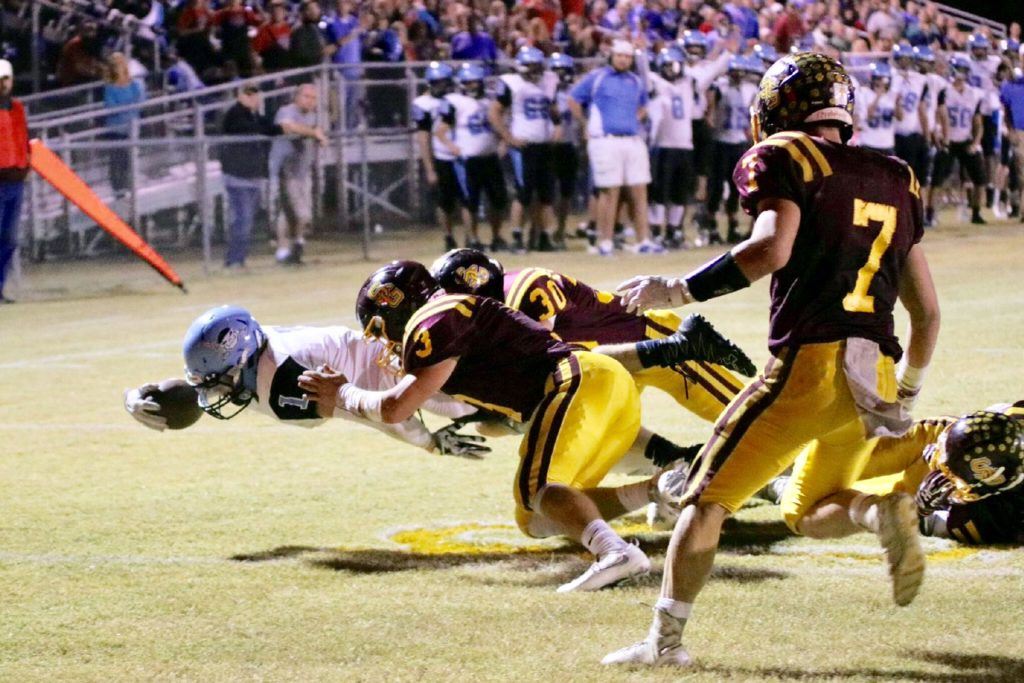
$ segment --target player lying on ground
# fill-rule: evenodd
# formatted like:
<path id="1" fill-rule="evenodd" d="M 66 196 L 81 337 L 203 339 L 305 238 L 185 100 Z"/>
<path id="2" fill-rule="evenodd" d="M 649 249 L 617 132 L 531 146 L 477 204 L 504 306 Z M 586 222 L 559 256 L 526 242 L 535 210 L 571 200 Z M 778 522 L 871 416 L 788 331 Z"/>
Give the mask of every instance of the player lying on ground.
<path id="1" fill-rule="evenodd" d="M 194 321 L 186 334 L 184 345 L 185 369 L 188 380 L 197 387 L 199 403 L 208 414 L 221 419 L 231 419 L 252 402 L 263 412 L 289 424 L 312 427 L 324 423 L 313 404 L 306 399 L 296 381 L 304 371 L 324 366 L 337 368 L 365 388 L 386 389 L 398 384 L 397 373 L 375 362 L 385 350 L 380 342 L 366 343 L 361 334 L 342 326 L 322 327 L 290 327 L 260 326 L 247 310 L 234 306 L 222 306 L 207 311 Z M 475 457 L 490 450 L 481 436 L 458 434 L 458 421 L 432 433 L 414 415 L 398 423 L 386 424 L 339 412 L 342 417 L 365 424 L 407 443 L 444 455 Z M 164 430 L 167 419 L 158 413 L 177 410 L 175 406 L 164 406 L 145 396 L 155 385 L 146 384 L 125 392 L 125 408 L 136 420 L 153 429 Z M 474 408 L 441 393 L 428 398 L 422 407 L 429 412 L 453 419 L 464 418 L 478 411 Z"/>
<path id="2" fill-rule="evenodd" d="M 446 294 L 422 264 L 399 260 L 373 273 L 357 296 L 357 316 L 368 334 L 381 340 L 400 357 L 406 376 L 388 391 L 366 391 L 349 382 L 343 373 L 307 371 L 298 382 L 317 403 L 320 415 L 350 412 L 379 422 L 398 423 L 408 419 L 429 397 L 440 391 L 528 426 L 520 447 L 520 464 L 514 486 L 517 524 L 525 534 L 536 537 L 562 534 L 580 542 L 597 557 L 595 563 L 577 579 L 560 587 L 558 591 L 593 590 L 648 571 L 650 564 L 643 551 L 620 538 L 605 520 L 645 506 L 653 479 L 613 489 L 596 487 L 635 440 L 640 427 L 640 401 L 635 382 L 621 365 L 610 358 L 571 347 L 534 321 L 488 297 Z"/>
<path id="3" fill-rule="evenodd" d="M 668 550 L 661 594 L 647 639 L 606 656 L 606 664 L 687 666 L 692 662 L 680 639 L 695 600 L 711 572 L 724 519 L 791 464 L 795 472 L 782 502 L 782 513 L 791 530 L 812 537 L 840 537 L 866 529 L 877 534 L 885 552 L 896 604 L 906 605 L 917 595 L 925 569 L 913 499 L 903 492 L 877 497 L 853 490 L 870 456 L 869 436 L 900 432 L 909 426 L 908 405 L 919 390 L 937 338 L 940 314 L 927 263 L 919 242 L 923 234 L 919 187 L 911 170 L 897 159 L 844 144 L 852 136 L 853 84 L 841 64 L 825 55 L 801 53 L 781 58 L 764 76 L 753 110 L 756 145 L 743 156 L 734 173 L 744 209 L 756 217 L 752 236 L 729 252 L 682 278 L 639 277 L 622 284 L 623 300 L 630 309 L 674 307 L 735 292 L 768 275 L 772 276 L 769 348 L 773 356 L 760 377 L 746 387 L 715 424 L 714 433 L 697 460 L 682 501 L 684 507 Z M 898 297 L 910 315 L 909 347 L 897 374 L 895 362 L 903 353 L 894 331 L 893 311 Z"/>
<path id="4" fill-rule="evenodd" d="M 896 490 L 915 495 L 921 534 L 952 539 L 965 544 L 1024 544 L 1024 400 L 1013 404 L 1001 404 L 959 417 L 942 417 L 918 421 L 906 434 L 898 437 L 882 437 L 876 440 L 870 459 L 855 488 L 868 493 L 883 494 Z M 789 476 L 781 476 L 772 481 L 759 495 L 772 502 L 779 502 L 789 481 Z"/>

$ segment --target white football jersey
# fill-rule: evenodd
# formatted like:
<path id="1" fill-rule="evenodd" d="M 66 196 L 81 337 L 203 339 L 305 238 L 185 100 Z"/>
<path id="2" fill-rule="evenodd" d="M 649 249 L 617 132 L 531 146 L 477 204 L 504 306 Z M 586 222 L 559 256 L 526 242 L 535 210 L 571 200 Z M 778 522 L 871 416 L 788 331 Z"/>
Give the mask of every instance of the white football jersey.
<path id="1" fill-rule="evenodd" d="M 398 375 L 379 366 L 376 361 L 385 348 L 379 341 L 366 342 L 361 333 L 342 326 L 320 327 L 265 327 L 263 329 L 267 337 L 267 347 L 260 356 L 257 367 L 257 406 L 260 411 L 290 424 L 311 427 L 326 422 L 316 413 L 316 404 L 303 397 L 305 393 L 297 384 L 297 379 L 304 371 L 325 365 L 342 374 L 355 385 L 365 390 L 386 390 L 395 386 L 400 379 Z M 345 417 L 378 430 L 413 445 L 428 449 L 432 443 L 431 434 L 419 419 L 413 417 L 399 424 L 384 424 L 346 413 Z M 424 406 L 424 410 L 453 419 L 473 413 L 475 409 L 443 394 L 435 394 Z"/>
<path id="2" fill-rule="evenodd" d="M 693 120 L 705 118 L 708 104 L 706 94 L 707 89 L 721 76 L 727 71 L 729 62 L 733 55 L 727 51 L 723 51 L 713 60 L 702 60 L 693 65 L 687 65 L 683 73 L 693 78 L 696 85 L 696 99 L 692 114 Z"/>
<path id="3" fill-rule="evenodd" d="M 927 89 L 925 97 L 927 104 L 927 115 L 929 130 L 933 132 L 939 130 L 937 118 L 938 101 L 942 98 L 942 94 L 949 86 L 949 82 L 941 75 L 934 73 L 926 74 Z"/>
<path id="4" fill-rule="evenodd" d="M 488 115 L 490 101 L 486 98 L 476 99 L 463 94 L 456 93 L 445 96 L 438 109 L 438 118 L 448 124 L 451 129 L 449 137 L 459 148 L 464 158 L 484 156 L 495 154 L 497 149 L 497 138 L 490 126 Z"/>
<path id="5" fill-rule="evenodd" d="M 554 102 L 558 83 L 557 74 L 546 70 L 537 84 L 527 80 L 518 74 L 508 74 L 500 76 L 497 85 L 496 99 L 506 108 L 509 116 L 509 131 L 512 136 L 530 143 L 543 143 L 551 140 L 555 124 L 551 116 L 551 107 Z"/>
<path id="6" fill-rule="evenodd" d="M 438 109 L 441 103 L 441 98 L 437 98 L 427 92 L 414 99 L 411 107 L 412 119 L 418 130 L 427 132 L 431 137 L 431 148 L 435 159 L 450 161 L 454 158 L 442 144 L 433 134 L 436 127 Z"/>
<path id="7" fill-rule="evenodd" d="M 891 89 L 897 93 L 904 118 L 895 122 L 895 134 L 903 136 L 923 133 L 918 109 L 922 101 L 927 101 L 928 89 L 928 80 L 924 75 L 914 71 L 895 71 Z"/>
<path id="8" fill-rule="evenodd" d="M 859 126 L 859 145 L 879 149 L 890 149 L 894 147 L 896 95 L 891 87 L 887 92 L 877 96 L 873 91 L 868 91 L 855 101 Z M 875 104 L 873 114 L 869 117 L 869 111 L 871 103 Z"/>
<path id="9" fill-rule="evenodd" d="M 975 115 L 984 113 L 983 109 L 984 93 L 976 88 L 965 84 L 961 93 L 953 84 L 944 90 L 944 102 L 947 110 L 949 121 L 949 142 L 963 142 L 970 141 L 973 136 L 973 119 Z"/>
<path id="10" fill-rule="evenodd" d="M 746 143 L 749 139 L 748 134 L 750 127 L 750 108 L 758 91 L 758 86 L 748 82 L 743 81 L 737 85 L 732 83 L 728 77 L 722 77 L 716 83 L 715 88 L 718 93 L 718 99 L 715 116 L 716 126 L 714 137 L 716 141 L 732 144 Z"/>
<path id="11" fill-rule="evenodd" d="M 650 136 L 651 147 L 679 149 L 693 149 L 692 123 L 698 108 L 696 83 L 692 77 L 685 74 L 673 83 L 652 72 L 649 81 L 653 93 L 648 105 L 651 129 Z"/>

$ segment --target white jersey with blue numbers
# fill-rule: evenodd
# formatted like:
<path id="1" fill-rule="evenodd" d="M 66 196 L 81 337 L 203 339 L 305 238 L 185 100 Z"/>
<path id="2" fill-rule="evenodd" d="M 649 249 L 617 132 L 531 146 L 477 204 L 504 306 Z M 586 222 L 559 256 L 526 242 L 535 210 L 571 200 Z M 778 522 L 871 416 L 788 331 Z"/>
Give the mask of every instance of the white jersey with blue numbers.
<path id="1" fill-rule="evenodd" d="M 376 362 L 385 347 L 377 341 L 367 343 L 362 334 L 342 326 L 320 327 L 277 327 L 263 326 L 267 339 L 267 348 L 261 353 L 257 366 L 257 406 L 260 411 L 289 424 L 310 427 L 325 423 L 316 412 L 316 404 L 305 397 L 305 392 L 297 384 L 298 377 L 306 370 L 326 365 L 341 373 L 351 382 L 362 389 L 380 391 L 392 388 L 400 379 L 399 375 L 383 368 Z M 430 433 L 418 418 L 391 425 L 380 423 L 339 411 L 339 415 L 419 447 L 428 448 L 432 442 Z M 450 418 L 456 418 L 473 413 L 475 409 L 439 392 L 432 396 L 423 407 L 430 412 Z"/>
<path id="2" fill-rule="evenodd" d="M 949 120 L 949 141 L 960 143 L 969 141 L 973 139 L 973 120 L 975 115 L 983 113 L 983 103 L 985 96 L 981 90 L 965 84 L 961 93 L 953 84 L 945 89 L 943 97 Z"/>
<path id="3" fill-rule="evenodd" d="M 868 90 L 856 100 L 857 117 L 860 126 L 859 135 L 859 145 L 879 149 L 892 149 L 895 144 L 895 112 L 897 101 L 897 94 L 891 89 L 880 95 Z M 874 102 L 874 112 L 869 116 L 869 110 Z"/>
<path id="4" fill-rule="evenodd" d="M 581 139 L 579 122 L 574 118 L 568 104 L 570 99 L 569 89 L 559 89 L 556 94 L 556 105 L 557 111 L 562 127 L 561 141 L 577 145 Z"/>
<path id="5" fill-rule="evenodd" d="M 454 160 L 453 156 L 433 134 L 436 127 L 438 109 L 441 103 L 441 98 L 434 97 L 428 92 L 415 98 L 412 103 L 411 112 L 413 122 L 417 129 L 429 133 L 431 140 L 431 148 L 435 159 L 447 161 Z"/>
<path id="6" fill-rule="evenodd" d="M 922 101 L 927 101 L 928 91 L 928 80 L 925 75 L 912 71 L 902 72 L 896 71 L 891 89 L 897 93 L 904 118 L 895 122 L 895 135 L 905 136 L 923 133 L 918 108 Z"/>
<path id="7" fill-rule="evenodd" d="M 697 85 L 695 106 L 692 113 L 692 119 L 703 119 L 706 115 L 708 104 L 706 93 L 707 89 L 721 76 L 727 71 L 729 63 L 733 55 L 727 51 L 722 51 L 714 60 L 703 60 L 691 66 L 686 66 L 684 70 L 684 76 L 692 77 Z"/>
<path id="8" fill-rule="evenodd" d="M 715 116 L 716 127 L 714 134 L 714 139 L 719 142 L 731 144 L 740 144 L 749 141 L 748 133 L 750 126 L 750 108 L 758 91 L 758 86 L 745 81 L 735 85 L 729 78 L 723 77 L 718 80 L 714 87 L 718 94 Z"/>
<path id="9" fill-rule="evenodd" d="M 446 95 L 438 108 L 438 118 L 448 124 L 450 128 L 449 137 L 460 150 L 464 158 L 484 156 L 495 154 L 497 149 L 497 138 L 490 126 L 488 118 L 489 100 L 485 98 L 478 99 L 457 93 Z"/>
<path id="10" fill-rule="evenodd" d="M 514 137 L 529 143 L 544 143 L 550 141 L 553 135 L 554 125 L 551 115 L 551 108 L 554 101 L 558 82 L 557 75 L 546 70 L 537 84 L 527 80 L 518 74 L 502 75 L 498 80 L 496 98 L 509 113 L 509 133 Z"/>
<path id="11" fill-rule="evenodd" d="M 652 73 L 649 78 L 652 94 L 648 107 L 650 123 L 650 146 L 660 148 L 683 149 L 693 149 L 692 123 L 698 110 L 697 85 L 692 77 L 685 75 L 673 82 L 667 80 L 656 74 Z"/>

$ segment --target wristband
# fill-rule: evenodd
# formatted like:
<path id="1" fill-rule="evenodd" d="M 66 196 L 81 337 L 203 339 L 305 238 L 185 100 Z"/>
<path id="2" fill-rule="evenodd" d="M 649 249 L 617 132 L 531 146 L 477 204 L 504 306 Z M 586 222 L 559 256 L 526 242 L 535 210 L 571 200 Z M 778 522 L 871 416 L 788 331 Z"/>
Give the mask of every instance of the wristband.
<path id="1" fill-rule="evenodd" d="M 702 302 L 712 298 L 725 295 L 748 287 L 751 283 L 738 266 L 731 252 L 727 252 L 719 257 L 709 262 L 685 278 L 688 291 L 694 301 Z"/>
<path id="2" fill-rule="evenodd" d="M 928 367 L 918 368 L 910 365 L 905 355 L 901 360 L 897 368 L 896 376 L 899 389 L 906 393 L 913 394 L 918 393 L 923 385 L 924 380 Z"/>
<path id="3" fill-rule="evenodd" d="M 382 392 L 363 390 L 350 383 L 345 383 L 337 390 L 338 404 L 334 411 L 340 410 L 378 422 L 383 422 L 381 411 L 382 405 Z"/>

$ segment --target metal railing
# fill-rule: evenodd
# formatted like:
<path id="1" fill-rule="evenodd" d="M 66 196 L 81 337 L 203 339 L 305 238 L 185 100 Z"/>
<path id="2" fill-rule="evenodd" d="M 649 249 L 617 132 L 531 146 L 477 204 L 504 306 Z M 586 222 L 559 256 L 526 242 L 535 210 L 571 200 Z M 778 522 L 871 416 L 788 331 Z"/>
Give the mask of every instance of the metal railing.
<path id="1" fill-rule="evenodd" d="M 947 5 L 939 3 L 935 4 L 940 13 L 952 18 L 956 22 L 959 27 L 973 30 L 982 27 L 987 27 L 991 32 L 994 39 L 1001 39 L 1007 37 L 1007 29 L 1006 25 L 1000 22 Z"/>

